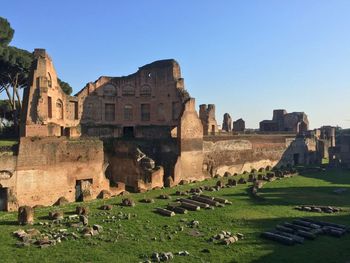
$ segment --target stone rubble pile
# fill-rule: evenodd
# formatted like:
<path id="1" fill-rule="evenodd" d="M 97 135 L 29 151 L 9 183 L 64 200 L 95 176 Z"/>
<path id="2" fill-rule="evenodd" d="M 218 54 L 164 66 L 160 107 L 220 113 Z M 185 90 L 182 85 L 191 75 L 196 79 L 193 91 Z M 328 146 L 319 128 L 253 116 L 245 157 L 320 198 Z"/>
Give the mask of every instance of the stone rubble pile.
<path id="1" fill-rule="evenodd" d="M 36 246 L 40 248 L 44 248 L 58 244 L 69 239 L 77 239 L 80 237 L 76 233 L 72 232 L 68 232 L 68 230 L 63 228 L 57 229 L 44 230 L 41 232 L 34 228 L 25 230 L 20 229 L 13 232 L 13 235 L 20 241 L 16 243 L 17 248 L 18 247 Z"/>
<path id="2" fill-rule="evenodd" d="M 175 257 L 174 256 L 172 252 L 162 252 L 160 253 L 154 252 L 151 257 L 152 262 L 163 262 L 171 260 Z"/>
<path id="3" fill-rule="evenodd" d="M 143 261 L 144 263 L 157 262 L 164 262 L 169 261 L 173 259 L 174 259 L 174 254 L 171 252 L 153 252 L 149 259 L 145 261 Z M 175 253 L 175 255 L 182 256 L 189 256 L 190 254 L 188 251 L 184 250 L 182 251 L 178 251 L 180 252 Z"/>
<path id="4" fill-rule="evenodd" d="M 228 231 L 221 231 L 220 233 L 213 236 L 208 240 L 211 242 L 213 242 L 218 244 L 229 245 L 234 243 L 238 241 L 239 240 L 244 238 L 244 235 L 240 233 L 234 234 Z"/>
<path id="5" fill-rule="evenodd" d="M 76 214 L 71 214 L 65 217 L 63 211 L 57 210 L 50 211 L 48 218 L 51 221 L 35 223 L 41 230 L 34 228 L 25 230 L 19 229 L 12 234 L 19 240 L 16 244 L 17 247 L 22 247 L 35 246 L 40 248 L 44 248 L 56 245 L 67 240 L 76 240 L 80 238 L 89 238 L 99 236 L 104 230 L 103 226 L 97 224 L 89 225 L 89 217 L 96 217 L 104 223 L 117 223 L 121 220 L 129 220 L 133 217 L 136 217 L 136 214 L 124 213 L 122 211 L 112 214 L 112 211 L 102 211 L 98 213 L 90 213 L 88 207 L 82 206 L 78 206 L 75 210 Z M 33 217 L 32 210 L 26 208 L 25 216 L 30 215 L 29 221 L 33 223 Z M 20 217 L 22 217 L 24 212 L 22 208 L 19 213 Z M 27 217 L 20 222 L 28 222 Z M 106 234 L 110 233 L 111 229 L 107 229 Z"/>

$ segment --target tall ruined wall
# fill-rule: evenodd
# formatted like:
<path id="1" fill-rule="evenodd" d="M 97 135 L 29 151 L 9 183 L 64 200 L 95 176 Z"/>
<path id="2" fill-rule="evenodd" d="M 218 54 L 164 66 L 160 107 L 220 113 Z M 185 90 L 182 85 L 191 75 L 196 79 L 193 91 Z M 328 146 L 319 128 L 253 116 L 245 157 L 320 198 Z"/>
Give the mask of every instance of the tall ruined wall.
<path id="1" fill-rule="evenodd" d="M 75 127 L 79 125 L 78 106 L 77 98 L 66 95 L 60 87 L 55 69 L 52 60 L 44 49 L 36 49 L 34 52 L 34 59 L 29 78 L 30 80 L 29 87 L 24 89 L 23 98 L 23 106 L 21 128 L 21 136 L 31 137 L 32 136 L 60 136 L 65 134 L 65 129 L 72 129 L 68 135 L 78 135 Z"/>
<path id="2" fill-rule="evenodd" d="M 208 172 L 212 175 L 218 174 L 222 175 L 227 171 L 234 173 L 239 173 L 245 171 L 249 171 L 252 169 L 258 169 L 262 167 L 280 165 L 293 164 L 294 161 L 293 157 L 295 152 L 305 152 L 305 144 L 304 139 L 300 140 L 293 137 L 280 135 L 259 135 L 247 136 L 240 135 L 236 136 L 228 136 L 222 137 L 218 136 L 214 137 L 205 137 L 203 145 L 204 153 L 204 170 Z M 300 160 L 301 162 L 305 160 Z"/>
<path id="3" fill-rule="evenodd" d="M 184 82 L 181 77 L 180 66 L 174 59 L 156 61 L 140 68 L 136 73 L 123 77 L 101 77 L 94 82 L 88 83 L 77 95 L 80 107 L 82 131 L 85 135 L 104 137 L 121 137 L 127 132 L 124 128 L 131 132 L 133 136 L 140 138 L 150 137 L 155 138 L 161 137 L 166 138 L 171 136 L 171 130 L 177 125 L 186 95 L 184 88 Z M 149 128 L 153 126 L 153 130 Z"/>
<path id="4" fill-rule="evenodd" d="M 218 127 L 216 119 L 215 110 L 215 106 L 214 104 L 210 104 L 206 105 L 207 104 L 201 104 L 199 107 L 199 117 L 201 121 L 203 128 L 203 134 L 206 135 L 210 134 L 214 134 L 218 132 Z"/>
<path id="5" fill-rule="evenodd" d="M 183 180 L 200 180 L 204 179 L 204 175 L 202 170 L 203 162 L 203 126 L 201 121 L 195 109 L 195 99 L 191 99 L 186 102 L 184 110 L 182 114 L 178 128 L 178 143 L 180 156 L 179 157 L 175 168 L 174 183 L 176 184 Z"/>
<path id="6" fill-rule="evenodd" d="M 305 133 L 309 127 L 309 123 L 307 115 L 303 112 L 293 112 L 288 114 L 286 110 L 279 109 L 273 111 L 273 120 L 264 120 L 259 123 L 259 127 L 260 131 L 267 132 L 275 131 L 283 132 L 285 131 L 297 133 Z"/>
<path id="7" fill-rule="evenodd" d="M 64 138 L 56 138 L 55 137 L 38 139 L 30 138 L 21 138 L 17 161 L 17 165 L 12 184 L 15 196 L 18 201 L 18 205 L 53 205 L 59 198 L 63 196 L 71 202 L 76 200 L 76 185 L 79 180 L 89 180 L 92 184 L 90 191 L 91 198 L 95 198 L 103 190 L 109 190 L 109 180 L 104 177 L 104 160 L 103 145 L 101 141 L 93 139 L 68 140 Z"/>

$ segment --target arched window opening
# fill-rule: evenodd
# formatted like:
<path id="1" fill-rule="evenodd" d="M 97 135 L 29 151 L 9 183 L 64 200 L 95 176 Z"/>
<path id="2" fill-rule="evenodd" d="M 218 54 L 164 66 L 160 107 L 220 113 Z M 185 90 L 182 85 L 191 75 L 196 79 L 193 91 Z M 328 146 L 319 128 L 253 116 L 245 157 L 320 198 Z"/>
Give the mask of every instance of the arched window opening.
<path id="1" fill-rule="evenodd" d="M 122 95 L 125 96 L 134 96 L 135 94 L 135 88 L 132 86 L 131 85 L 126 85 L 128 86 L 124 86 L 122 89 Z"/>
<path id="2" fill-rule="evenodd" d="M 144 97 L 148 97 L 151 96 L 151 87 L 147 85 L 145 85 L 141 87 L 140 92 L 140 96 Z"/>
<path id="3" fill-rule="evenodd" d="M 59 119 L 63 119 L 63 104 L 61 100 L 59 98 L 56 102 L 56 118 Z"/>
<path id="4" fill-rule="evenodd" d="M 116 94 L 116 90 L 115 86 L 111 85 L 112 84 L 108 84 L 104 86 L 103 91 L 104 96 L 115 96 Z"/>

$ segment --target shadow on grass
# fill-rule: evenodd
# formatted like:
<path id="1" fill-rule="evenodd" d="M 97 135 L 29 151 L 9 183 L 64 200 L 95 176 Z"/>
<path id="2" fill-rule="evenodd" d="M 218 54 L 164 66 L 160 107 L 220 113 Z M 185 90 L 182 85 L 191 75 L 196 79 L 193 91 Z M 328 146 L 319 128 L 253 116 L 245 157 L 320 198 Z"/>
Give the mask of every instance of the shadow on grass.
<path id="1" fill-rule="evenodd" d="M 308 178 L 319 179 L 334 184 L 350 184 L 350 170 L 343 169 L 339 168 L 335 168 L 333 169 L 329 168 L 324 171 L 316 172 L 310 172 L 304 171 L 306 172 L 300 172 L 300 176 L 302 176 Z"/>
<path id="2" fill-rule="evenodd" d="M 332 191 L 337 187 L 325 186 L 321 186 L 319 187 L 316 186 L 312 187 L 296 187 L 274 188 L 264 188 L 260 189 L 259 195 L 265 199 L 265 203 L 252 198 L 250 200 L 256 204 L 283 205 L 299 205 L 303 204 L 312 205 L 310 204 L 319 205 L 342 206 L 350 206 L 350 186 L 346 187 L 349 190 L 342 194 L 336 194 Z"/>
<path id="3" fill-rule="evenodd" d="M 10 226 L 17 225 L 18 226 L 19 225 L 17 221 L 0 221 L 0 225 L 6 225 Z"/>
<path id="4" fill-rule="evenodd" d="M 38 219 L 41 220 L 51 220 L 51 218 L 47 215 L 43 216 L 39 216 Z"/>
<path id="5" fill-rule="evenodd" d="M 339 238 L 324 235 L 320 235 L 314 240 L 305 240 L 305 244 L 299 244 L 292 246 L 286 246 L 273 241 L 260 238 L 260 232 L 255 232 L 251 238 L 255 239 L 260 250 L 264 255 L 251 262 L 322 262 L 349 262 L 350 258 L 350 232 Z M 290 222 L 294 219 L 299 217 L 283 217 L 279 218 L 250 220 L 247 222 L 255 229 L 263 229 L 263 231 L 273 230 L 277 223 L 278 224 L 285 222 Z M 349 225 L 349 215 L 325 215 L 323 214 L 319 216 L 308 216 L 308 218 L 323 221 L 341 224 Z M 230 262 L 235 262 L 234 259 Z"/>

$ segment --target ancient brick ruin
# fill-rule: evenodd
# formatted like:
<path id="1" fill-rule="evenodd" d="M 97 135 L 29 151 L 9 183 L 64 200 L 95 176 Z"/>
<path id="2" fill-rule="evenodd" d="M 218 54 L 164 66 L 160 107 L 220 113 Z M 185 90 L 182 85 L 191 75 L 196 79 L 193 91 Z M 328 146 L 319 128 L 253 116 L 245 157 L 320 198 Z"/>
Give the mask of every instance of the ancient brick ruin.
<path id="1" fill-rule="evenodd" d="M 199 106 L 199 117 L 201 121 L 202 122 L 204 135 L 208 135 L 210 134 L 214 135 L 219 131 L 218 126 L 215 115 L 215 106 L 214 104 L 210 104 L 206 105 L 207 104 L 203 104 Z"/>
<path id="2" fill-rule="evenodd" d="M 324 127 L 319 130 L 308 131 L 308 120 L 305 113 L 288 113 L 284 110 L 275 110 L 271 121 L 264 121 L 259 124 L 263 134 L 245 134 L 245 122 L 241 118 L 233 122 L 228 113 L 224 119 L 223 128 L 227 133 L 220 134 L 215 115 L 215 104 L 201 105 L 197 114 L 195 100 L 186 92 L 179 64 L 174 60 L 160 60 L 141 67 L 133 74 L 123 77 L 101 77 L 97 80 L 89 83 L 74 96 L 69 96 L 64 93 L 59 85 L 53 63 L 46 51 L 38 48 L 34 53 L 35 59 L 31 74 L 31 82 L 24 92 L 20 142 L 18 151 L 2 155 L 0 165 L 0 210 L 13 210 L 19 206 L 54 205 L 62 196 L 70 202 L 97 198 L 103 196 L 116 195 L 126 190 L 140 192 L 165 186 L 172 186 L 184 181 L 202 180 L 211 176 L 222 175 L 226 172 L 237 173 L 272 166 L 318 163 L 324 158 L 328 157 L 328 150 L 335 147 L 334 130 L 330 127 Z"/>
<path id="3" fill-rule="evenodd" d="M 286 110 L 273 110 L 273 120 L 265 120 L 260 122 L 260 131 L 267 132 L 290 132 L 299 133 L 306 132 L 309 126 L 309 122 L 307 116 L 304 112 L 297 112 L 287 113 Z"/>
<path id="4" fill-rule="evenodd" d="M 338 137 L 335 146 L 329 148 L 329 159 L 330 165 L 343 167 L 350 168 L 350 136 L 349 134 L 345 134 Z"/>
<path id="5" fill-rule="evenodd" d="M 233 131 L 238 132 L 244 132 L 245 130 L 245 121 L 241 118 L 235 121 L 233 121 L 233 126 L 232 124 L 233 130 Z"/>
<path id="6" fill-rule="evenodd" d="M 231 132 L 232 130 L 232 119 L 229 113 L 225 113 L 223 117 L 223 119 L 222 130 L 227 132 Z"/>

